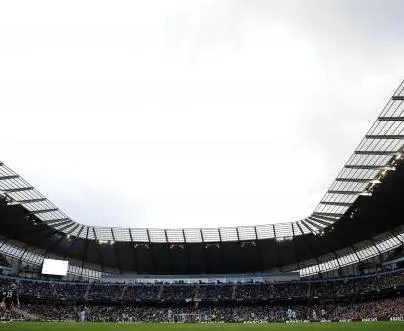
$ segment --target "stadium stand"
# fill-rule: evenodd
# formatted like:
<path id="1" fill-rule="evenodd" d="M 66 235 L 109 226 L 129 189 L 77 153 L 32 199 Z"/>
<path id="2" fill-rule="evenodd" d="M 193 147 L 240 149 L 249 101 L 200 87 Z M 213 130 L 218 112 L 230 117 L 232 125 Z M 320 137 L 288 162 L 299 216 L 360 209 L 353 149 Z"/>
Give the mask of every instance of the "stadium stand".
<path id="1" fill-rule="evenodd" d="M 298 282 L 234 284 L 177 284 L 173 283 L 139 284 L 123 284 L 84 282 L 83 283 L 4 277 L 0 279 L 0 287 L 7 288 L 10 283 L 18 283 L 19 295 L 24 304 L 24 311 L 43 320 L 78 320 L 79 313 L 85 310 L 87 321 L 115 321 L 192 322 L 223 322 L 309 320 L 332 319 L 359 319 L 372 318 L 385 319 L 404 316 L 404 275 L 404 269 L 373 275 L 341 279 L 307 280 Z"/>

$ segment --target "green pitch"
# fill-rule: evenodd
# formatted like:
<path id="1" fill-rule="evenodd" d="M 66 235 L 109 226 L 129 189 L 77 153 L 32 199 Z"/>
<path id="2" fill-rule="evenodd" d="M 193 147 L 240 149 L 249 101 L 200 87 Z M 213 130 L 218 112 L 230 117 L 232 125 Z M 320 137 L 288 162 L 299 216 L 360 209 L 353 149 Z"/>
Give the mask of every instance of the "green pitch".
<path id="1" fill-rule="evenodd" d="M 117 330 L 152 331 L 183 331 L 187 330 L 194 331 L 276 331 L 298 331 L 302 330 L 319 331 L 325 330 L 340 331 L 365 331 L 404 330 L 404 322 L 386 322 L 364 323 L 355 322 L 349 323 L 325 323 L 289 324 L 195 324 L 153 324 L 149 323 L 139 324 L 96 323 L 86 323 L 82 324 L 76 323 L 52 323 L 30 322 L 12 322 L 0 324 L 0 330 L 43 331 L 60 331 L 79 331 L 83 330 L 94 331 L 113 331 Z"/>

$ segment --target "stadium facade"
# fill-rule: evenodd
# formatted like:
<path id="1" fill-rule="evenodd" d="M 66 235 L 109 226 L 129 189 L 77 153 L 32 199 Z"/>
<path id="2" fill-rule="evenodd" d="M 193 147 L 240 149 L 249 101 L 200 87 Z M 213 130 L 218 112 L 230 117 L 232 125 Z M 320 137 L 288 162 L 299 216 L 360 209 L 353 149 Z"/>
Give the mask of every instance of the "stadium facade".
<path id="1" fill-rule="evenodd" d="M 74 221 L 41 193 L 14 171 L 0 161 L 0 253 L 12 260 L 34 266 L 41 266 L 45 257 L 61 258 L 70 260 L 69 274 L 90 278 L 98 278 L 103 274 L 172 275 L 232 274 L 282 272 L 299 272 L 301 276 L 309 276 L 343 270 L 371 259 L 385 260 L 395 249 L 404 245 L 404 230 L 402 214 L 404 191 L 404 169 L 403 164 L 404 150 L 404 82 L 402 82 L 331 185 L 311 215 L 303 219 L 287 223 L 237 227 L 190 229 L 160 229 L 118 228 L 90 226 Z"/>

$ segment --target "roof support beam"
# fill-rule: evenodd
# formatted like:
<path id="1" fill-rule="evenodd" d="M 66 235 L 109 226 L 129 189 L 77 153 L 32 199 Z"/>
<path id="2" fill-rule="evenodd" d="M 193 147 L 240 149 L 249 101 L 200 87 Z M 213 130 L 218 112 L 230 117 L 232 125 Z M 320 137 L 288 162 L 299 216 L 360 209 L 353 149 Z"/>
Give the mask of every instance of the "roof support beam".
<path id="1" fill-rule="evenodd" d="M 64 231 L 65 230 L 72 226 L 72 224 L 68 224 L 68 225 L 56 230 L 57 229 L 54 229 L 53 234 L 60 233 L 58 234 L 63 233 L 62 235 L 59 235 L 59 239 L 54 242 L 49 248 L 47 248 L 45 252 L 46 256 L 48 256 L 48 252 L 53 252 L 58 245 L 65 239 L 69 240 L 69 236 L 68 238 L 67 235 Z M 63 235 L 64 233 L 65 235 L 65 236 Z M 71 232 L 71 229 L 70 230 Z"/>
<path id="2" fill-rule="evenodd" d="M 312 266 L 316 266 L 317 272 L 318 273 L 320 273 L 319 265 L 320 263 L 318 259 L 318 258 L 314 252 L 314 250 L 312 247 L 311 242 L 309 239 L 307 242 L 308 251 L 309 249 L 312 259 L 316 260 L 316 264 Z M 300 223 L 306 228 L 310 231 L 310 233 L 314 234 L 312 229 L 303 221 L 305 220 L 301 220 Z M 304 233 L 298 222 L 297 222 L 299 229 Z"/>
<path id="3" fill-rule="evenodd" d="M 42 202 L 48 200 L 45 198 L 36 198 L 32 199 L 18 200 L 15 200 L 15 203 L 21 204 L 32 203 L 38 202 Z"/>
<path id="4" fill-rule="evenodd" d="M 70 234 L 81 225 L 77 223 L 65 234 L 69 236 L 70 239 Z"/>
<path id="5" fill-rule="evenodd" d="M 314 220 L 310 220 L 309 218 L 306 218 L 304 221 L 310 224 L 319 230 L 321 230 L 324 228 L 317 224 L 318 223 L 319 223 L 323 225 L 325 225 L 319 222 Z"/>
<path id="6" fill-rule="evenodd" d="M 382 258 L 382 253 L 378 247 L 377 248 L 377 244 L 374 239 L 369 240 L 372 242 L 372 246 L 375 247 L 379 254 L 378 253 L 379 261 L 380 263 Z"/>
<path id="7" fill-rule="evenodd" d="M 310 228 L 307 224 L 305 220 L 301 220 L 301 224 L 308 230 L 311 232 L 309 233 L 313 233 L 313 229 Z"/>
<path id="8" fill-rule="evenodd" d="M 23 260 L 24 255 L 28 252 L 28 245 L 26 245 L 24 250 L 20 257 L 18 259 L 19 262 L 21 263 Z"/>
<path id="9" fill-rule="evenodd" d="M 349 182 L 366 183 L 370 183 L 377 184 L 381 183 L 380 180 L 372 178 L 363 179 L 359 178 L 336 178 L 335 181 L 340 182 Z"/>
<path id="10" fill-rule="evenodd" d="M 391 166 L 384 166 L 366 165 L 345 165 L 344 167 L 347 169 L 362 169 L 379 170 L 395 170 L 395 168 Z"/>
<path id="11" fill-rule="evenodd" d="M 81 225 L 81 228 L 80 229 L 75 236 L 77 238 L 82 238 L 80 236 L 83 231 L 85 227 L 85 225 Z"/>
<path id="12" fill-rule="evenodd" d="M 392 98 L 390 98 L 394 101 L 398 101 L 396 100 L 403 101 L 404 100 L 404 96 L 392 96 Z"/>
<path id="13" fill-rule="evenodd" d="M 51 226 L 53 227 L 56 226 L 62 226 L 68 224 L 69 224 L 69 225 L 73 223 L 71 220 L 65 220 L 67 221 L 63 221 L 56 224 L 55 223 L 51 224 L 46 224 Z M 57 229 L 60 230 L 62 229 Z"/>
<path id="14" fill-rule="evenodd" d="M 105 269 L 103 253 L 102 255 L 101 250 L 101 246 L 102 245 L 98 244 L 98 240 L 97 235 L 93 226 L 90 231 L 92 231 L 94 237 L 94 241 L 97 243 L 96 248 L 97 254 L 99 259 L 102 272 L 104 272 Z M 86 240 L 87 242 L 87 239 Z"/>
<path id="15" fill-rule="evenodd" d="M 146 230 L 148 241 L 150 245 L 151 264 L 151 271 L 149 272 L 155 272 L 156 270 L 156 260 L 153 247 L 152 246 L 150 234 L 149 229 Z"/>
<path id="16" fill-rule="evenodd" d="M 46 213 L 58 211 L 60 209 L 56 208 L 52 208 L 50 209 L 46 209 L 40 210 L 30 211 L 30 213 L 34 215 Z"/>
<path id="17" fill-rule="evenodd" d="M 304 232 L 300 224 L 301 220 L 300 222 L 296 222 L 297 227 L 298 227 L 301 234 L 302 234 L 303 236 Z"/>
<path id="18" fill-rule="evenodd" d="M 116 240 L 114 232 L 112 226 L 110 229 L 113 241 L 114 241 L 113 249 L 115 254 L 118 267 L 120 273 L 122 274 L 123 272 L 120 256 L 120 255 L 117 248 L 115 244 L 116 242 Z"/>
<path id="19" fill-rule="evenodd" d="M 276 233 L 276 229 L 274 224 L 272 224 L 275 241 L 276 252 L 275 253 L 277 258 L 277 262 L 276 262 L 278 270 L 281 271 L 282 269 L 281 252 L 279 244 L 279 241 L 276 239 L 278 238 Z M 224 260 L 223 263 L 225 262 Z M 222 253 L 221 255 L 223 255 Z"/>
<path id="20" fill-rule="evenodd" d="M 368 139 L 404 139 L 404 135 L 366 135 L 365 137 Z"/>
<path id="21" fill-rule="evenodd" d="M 353 153 L 359 155 L 376 155 L 374 156 L 382 155 L 380 156 L 389 155 L 394 155 L 399 153 L 399 151 L 398 150 L 394 151 L 371 151 L 361 150 L 357 150 Z"/>
<path id="22" fill-rule="evenodd" d="M 128 227 L 128 231 L 130 239 L 131 245 L 133 252 L 134 256 L 134 260 L 133 260 L 135 268 L 134 268 L 136 272 L 139 272 L 138 266 L 138 262 L 137 251 L 135 247 L 135 242 L 134 242 L 132 234 L 130 229 Z"/>
<path id="23" fill-rule="evenodd" d="M 354 195 L 360 195 L 368 192 L 364 191 L 352 191 L 336 190 L 328 190 L 327 193 L 333 194 L 337 194 Z"/>
<path id="24" fill-rule="evenodd" d="M 345 214 L 339 213 L 335 213 L 319 212 L 315 212 L 311 215 L 318 216 L 330 216 L 337 217 L 341 217 Z M 337 219 L 332 220 L 335 222 Z"/>
<path id="25" fill-rule="evenodd" d="M 189 247 L 187 246 L 185 233 L 184 229 L 182 229 L 182 233 L 184 240 L 184 245 L 186 257 L 187 257 L 186 262 L 186 267 L 188 271 L 191 267 L 191 259 L 189 251 Z"/>
<path id="26" fill-rule="evenodd" d="M 19 178 L 19 175 L 9 175 L 5 176 L 0 176 L 0 181 L 4 180 L 8 180 L 15 179 Z"/>
<path id="27" fill-rule="evenodd" d="M 258 235 L 257 228 L 258 227 L 254 226 L 254 230 L 256 239 L 257 239 L 256 244 L 257 250 L 259 261 L 259 266 L 261 271 L 264 271 L 265 269 L 263 262 L 263 258 L 262 249 L 260 243 L 258 239 Z"/>
<path id="28" fill-rule="evenodd" d="M 50 225 L 56 223 L 57 223 L 65 221 L 70 220 L 70 218 L 60 218 L 58 219 L 53 219 L 45 221 L 42 221 L 46 224 Z"/>
<path id="29" fill-rule="evenodd" d="M 69 238 L 70 244 L 68 246 L 67 250 L 65 252 L 68 252 L 72 250 L 73 247 L 76 242 L 77 238 L 79 238 L 79 236 L 82 231 L 84 227 L 84 225 L 78 225 L 82 227 L 81 228 L 78 232 L 76 236 L 70 235 Z M 66 253 L 65 254 L 63 257 L 65 259 L 67 259 L 67 257 Z M 68 233 L 71 233 L 76 228 L 74 228 Z"/>
<path id="30" fill-rule="evenodd" d="M 337 219 L 332 217 L 321 215 L 315 215 L 314 212 L 311 216 L 311 217 L 318 218 L 331 223 L 332 224 L 336 222 L 339 218 Z"/>
<path id="31" fill-rule="evenodd" d="M 318 217 L 310 216 L 307 218 L 310 219 L 320 223 L 324 225 L 325 226 L 329 226 L 335 223 L 333 222 L 335 221 L 326 220 L 328 219 Z"/>
<path id="32" fill-rule="evenodd" d="M 65 225 L 61 228 L 56 229 L 61 232 L 63 232 L 67 229 L 71 228 L 70 231 L 72 228 L 73 226 L 74 228 L 74 224 L 72 223 L 68 223 L 70 224 Z"/>
<path id="33" fill-rule="evenodd" d="M 296 246 L 296 240 L 292 240 L 294 250 L 295 258 L 298 270 L 300 269 L 300 259 L 298 254 L 298 250 Z M 292 226 L 292 235 L 294 239 L 296 235 L 295 233 L 293 223 Z"/>
<path id="34" fill-rule="evenodd" d="M 25 191 L 33 190 L 35 188 L 31 186 L 31 187 L 12 188 L 6 189 L 8 188 L 4 189 L 0 189 L 0 191 L 7 193 L 9 193 Z"/>
<path id="35" fill-rule="evenodd" d="M 90 227 L 86 226 L 86 234 L 84 244 L 84 248 L 82 257 L 81 266 L 81 276 L 83 276 L 84 269 L 87 253 L 88 245 L 89 239 L 88 241 L 88 236 Z"/>
<path id="36" fill-rule="evenodd" d="M 321 201 L 320 204 L 324 205 L 339 206 L 344 206 L 349 207 L 353 204 L 351 203 L 339 202 L 335 202 Z"/>
<path id="37" fill-rule="evenodd" d="M 391 230 L 389 231 L 393 236 L 394 238 L 398 240 L 401 244 L 402 246 L 404 243 L 404 242 L 401 237 L 401 234 L 395 231 L 395 230 Z"/>
<path id="38" fill-rule="evenodd" d="M 402 116 L 398 117 L 380 117 L 379 116 L 378 121 L 400 121 L 398 122 L 404 121 L 404 117 L 400 117 Z"/>

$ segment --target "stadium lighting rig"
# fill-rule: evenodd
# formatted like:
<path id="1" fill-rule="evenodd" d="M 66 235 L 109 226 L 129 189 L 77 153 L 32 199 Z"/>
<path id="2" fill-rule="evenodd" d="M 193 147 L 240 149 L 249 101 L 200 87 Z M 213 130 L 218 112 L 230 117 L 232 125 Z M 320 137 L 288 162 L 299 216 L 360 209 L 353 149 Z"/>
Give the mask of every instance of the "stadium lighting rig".
<path id="1" fill-rule="evenodd" d="M 134 246 L 135 250 L 136 248 L 140 248 L 149 249 L 150 248 L 148 244 L 146 243 L 135 243 Z"/>
<path id="2" fill-rule="evenodd" d="M 320 229 L 322 230 L 315 231 L 314 230 L 313 235 L 318 236 L 323 236 L 325 233 L 324 229 Z"/>
<path id="3" fill-rule="evenodd" d="M 256 242 L 252 241 L 247 241 L 245 242 L 241 242 L 241 244 L 240 244 L 242 248 L 246 246 L 251 246 L 255 247 L 256 246 Z"/>
<path id="4" fill-rule="evenodd" d="M 18 205 L 19 203 L 14 201 L 11 197 L 8 196 L 5 192 L 1 191 L 0 192 L 0 196 L 4 201 L 5 199 L 5 201 L 8 206 L 13 205 Z"/>
<path id="5" fill-rule="evenodd" d="M 75 239 L 75 237 L 69 234 L 66 234 L 65 238 L 69 241 L 73 241 L 71 240 Z"/>
<path id="6" fill-rule="evenodd" d="M 293 236 L 284 236 L 280 237 L 276 237 L 275 240 L 279 242 L 286 241 L 288 241 L 293 240 Z"/>
<path id="7" fill-rule="evenodd" d="M 218 243 L 209 243 L 205 245 L 205 248 L 215 247 L 216 248 L 220 248 L 220 244 Z"/>
<path id="8" fill-rule="evenodd" d="M 113 240 L 99 240 L 101 239 L 97 240 L 98 244 L 103 245 L 111 245 L 111 246 L 115 244 L 115 241 Z"/>
<path id="9" fill-rule="evenodd" d="M 170 244 L 169 248 L 172 249 L 176 248 L 185 249 L 185 246 L 182 244 Z"/>

